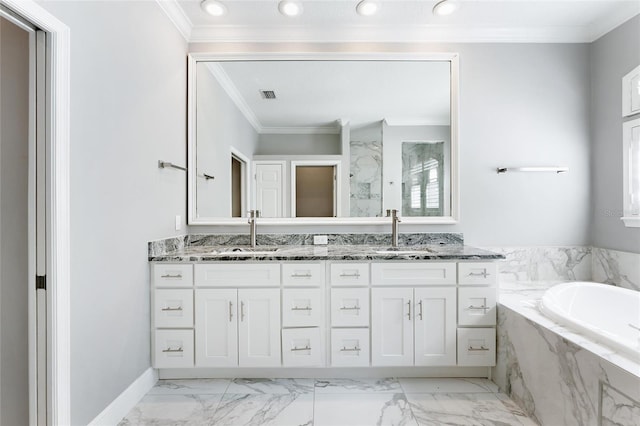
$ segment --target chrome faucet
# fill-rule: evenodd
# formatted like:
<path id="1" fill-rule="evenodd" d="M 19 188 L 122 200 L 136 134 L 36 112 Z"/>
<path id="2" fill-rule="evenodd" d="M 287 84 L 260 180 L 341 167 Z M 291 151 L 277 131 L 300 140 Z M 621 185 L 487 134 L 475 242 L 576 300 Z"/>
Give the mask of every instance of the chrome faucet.
<path id="1" fill-rule="evenodd" d="M 399 225 L 398 225 L 401 221 L 398 215 L 398 210 L 396 209 L 391 210 L 387 208 L 386 214 L 387 212 L 387 217 L 391 217 L 392 221 L 391 239 L 391 243 L 392 247 L 398 247 L 398 233 Z"/>
<path id="2" fill-rule="evenodd" d="M 257 225 L 257 220 L 256 220 L 259 216 L 259 210 L 251 210 L 247 213 L 249 213 L 249 218 L 248 222 L 250 225 L 250 244 L 252 248 L 256 247 Z"/>

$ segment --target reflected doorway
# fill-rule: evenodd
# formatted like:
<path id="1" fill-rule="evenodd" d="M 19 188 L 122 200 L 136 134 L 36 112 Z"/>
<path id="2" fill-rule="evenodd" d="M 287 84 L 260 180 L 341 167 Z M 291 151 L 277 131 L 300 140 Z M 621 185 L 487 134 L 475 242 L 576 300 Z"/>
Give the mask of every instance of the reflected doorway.
<path id="1" fill-rule="evenodd" d="M 339 210 L 339 187 L 336 183 L 339 182 L 339 164 L 333 163 L 318 163 L 320 164 L 307 163 L 303 164 L 292 162 L 292 217 L 336 217 Z"/>

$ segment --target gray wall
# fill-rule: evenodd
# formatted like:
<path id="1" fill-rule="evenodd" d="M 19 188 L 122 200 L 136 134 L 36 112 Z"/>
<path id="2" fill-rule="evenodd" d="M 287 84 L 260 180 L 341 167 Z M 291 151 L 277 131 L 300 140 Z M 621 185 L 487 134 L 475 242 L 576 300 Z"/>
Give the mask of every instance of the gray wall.
<path id="1" fill-rule="evenodd" d="M 621 110 L 622 95 L 621 82 L 622 77 L 640 64 L 640 15 L 602 37 L 592 44 L 590 61 L 591 77 L 591 123 L 592 145 L 591 174 L 592 196 L 592 244 L 597 247 L 640 253 L 640 228 L 626 228 L 621 220 L 623 202 L 622 177 L 622 123 L 629 118 L 623 120 Z"/>
<path id="2" fill-rule="evenodd" d="M 460 53 L 460 180 L 462 205 L 461 220 L 458 225 L 401 226 L 401 231 L 449 231 L 464 232 L 467 244 L 488 246 L 589 244 L 590 160 L 589 110 L 590 92 L 588 44 L 423 44 L 404 45 L 388 43 L 342 45 L 328 43 L 321 46 L 304 45 L 310 50 L 343 51 L 352 50 L 401 52 L 405 51 L 428 52 L 448 51 Z M 189 46 L 191 51 L 301 51 L 301 45 L 231 43 L 217 44 L 194 43 Z M 500 166 L 523 166 L 527 165 L 561 165 L 570 167 L 569 173 L 559 175 L 538 173 L 497 175 L 495 169 Z M 353 226 L 307 227 L 278 226 L 261 229 L 276 232 L 327 232 L 354 231 Z M 215 227 L 191 227 L 190 232 L 229 232 L 245 228 Z M 389 227 L 366 226 L 358 229 L 363 232 L 389 231 Z"/>
<path id="3" fill-rule="evenodd" d="M 0 18 L 0 319 L 0 425 L 19 425 L 28 423 L 28 288 L 29 280 L 28 273 L 27 218 L 29 115 L 29 34 L 3 18 Z"/>
<path id="4" fill-rule="evenodd" d="M 340 135 L 336 134 L 261 134 L 259 138 L 256 154 L 261 155 L 337 155 L 341 154 L 341 140 Z"/>
<path id="5" fill-rule="evenodd" d="M 147 260 L 147 241 L 185 233 L 174 229 L 174 217 L 178 214 L 185 218 L 186 178 L 184 171 L 157 168 L 158 159 L 182 165 L 186 163 L 185 135 L 186 131 L 186 43 L 155 2 L 45 2 L 40 4 L 71 28 L 71 284 L 71 416 L 73 425 L 86 425 L 150 366 L 149 266 Z"/>
<path id="6" fill-rule="evenodd" d="M 231 217 L 231 146 L 250 160 L 255 152 L 258 141 L 258 135 L 252 126 L 208 69 L 205 64 L 199 63 L 197 71 L 198 75 L 197 118 L 197 138 L 198 142 L 197 161 L 198 177 L 196 181 L 197 188 L 197 212 L 200 217 Z M 215 176 L 214 180 L 206 180 L 202 173 Z"/>

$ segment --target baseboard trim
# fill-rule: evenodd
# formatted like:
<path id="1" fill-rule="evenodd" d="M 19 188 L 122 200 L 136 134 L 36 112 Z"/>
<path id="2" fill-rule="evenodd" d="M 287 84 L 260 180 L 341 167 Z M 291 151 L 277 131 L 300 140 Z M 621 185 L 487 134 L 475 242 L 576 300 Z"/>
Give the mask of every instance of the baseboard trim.
<path id="1" fill-rule="evenodd" d="M 91 426 L 116 426 L 127 414 L 142 398 L 155 384 L 158 380 L 158 375 L 156 369 L 149 368 L 142 374 L 126 389 L 117 397 L 97 416 L 88 424 Z"/>

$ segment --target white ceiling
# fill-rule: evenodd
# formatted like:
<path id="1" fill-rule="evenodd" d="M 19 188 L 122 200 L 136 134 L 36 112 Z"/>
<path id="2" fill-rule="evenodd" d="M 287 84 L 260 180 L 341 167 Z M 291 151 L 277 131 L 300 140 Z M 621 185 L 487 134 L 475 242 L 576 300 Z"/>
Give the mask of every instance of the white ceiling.
<path id="1" fill-rule="evenodd" d="M 450 65 L 448 61 L 241 61 L 237 62 L 211 62 L 197 72 L 212 72 L 253 126 L 260 133 L 337 133 L 341 122 L 348 122 L 355 128 L 384 120 L 397 125 L 450 125 Z M 261 95 L 261 90 L 274 90 L 277 99 L 264 99 Z"/>
<path id="2" fill-rule="evenodd" d="M 212 17 L 200 9 L 200 0 L 157 0 L 189 42 L 237 41 L 266 42 L 298 41 L 317 42 L 365 41 L 384 42 L 591 42 L 640 12 L 640 0 L 455 0 L 461 5 L 455 14 L 446 17 L 434 16 L 431 11 L 436 0 L 380 0 L 381 8 L 377 15 L 370 17 L 359 16 L 354 10 L 358 0 L 301 0 L 304 10 L 302 16 L 291 18 L 280 15 L 277 8 L 278 0 L 221 0 L 228 7 L 228 14 L 222 17 Z"/>

